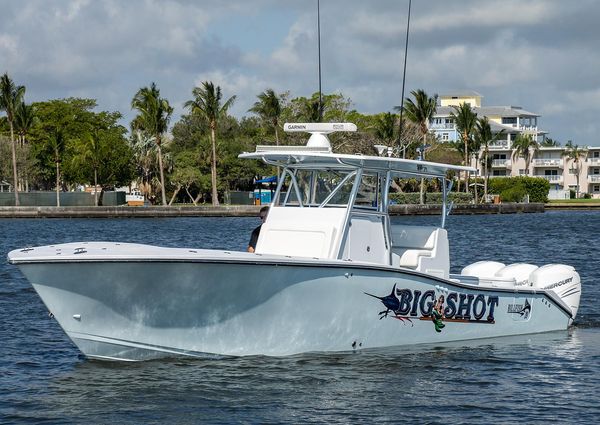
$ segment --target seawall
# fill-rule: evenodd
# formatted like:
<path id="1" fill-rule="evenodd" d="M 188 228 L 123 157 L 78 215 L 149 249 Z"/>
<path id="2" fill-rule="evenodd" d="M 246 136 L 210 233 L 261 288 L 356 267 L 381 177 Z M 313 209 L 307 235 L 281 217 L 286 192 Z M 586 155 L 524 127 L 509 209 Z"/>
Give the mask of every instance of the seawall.
<path id="1" fill-rule="evenodd" d="M 224 205 L 219 207 L 207 206 L 177 206 L 165 207 L 161 206 L 139 207 L 120 206 L 114 207 L 0 207 L 0 218 L 104 218 L 127 217 L 139 218 L 176 217 L 236 217 L 257 216 L 261 206 L 245 205 Z M 544 204 L 540 203 L 519 204 L 515 203 L 504 203 L 502 204 L 467 205 L 456 205 L 452 210 L 452 214 L 501 214 L 524 213 L 544 213 Z M 391 215 L 441 215 L 441 205 L 392 205 L 389 211 Z"/>
<path id="2" fill-rule="evenodd" d="M 545 204 L 545 209 L 552 210 L 596 210 L 600 209 L 600 202 L 581 203 L 573 202 L 575 203 L 570 203 L 564 202 L 566 203 L 549 203 Z"/>

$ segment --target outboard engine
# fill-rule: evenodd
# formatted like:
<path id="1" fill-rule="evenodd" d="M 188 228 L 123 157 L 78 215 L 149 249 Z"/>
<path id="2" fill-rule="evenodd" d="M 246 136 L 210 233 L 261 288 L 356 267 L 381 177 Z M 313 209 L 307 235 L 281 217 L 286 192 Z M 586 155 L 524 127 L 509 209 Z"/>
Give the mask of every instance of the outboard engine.
<path id="1" fill-rule="evenodd" d="M 462 269 L 461 274 L 465 276 L 471 276 L 479 278 L 490 278 L 494 277 L 497 271 L 505 267 L 505 264 L 499 262 L 491 261 L 478 261 L 467 266 Z"/>
<path id="2" fill-rule="evenodd" d="M 541 289 L 554 291 L 565 303 L 571 309 L 574 320 L 577 313 L 580 301 L 581 291 L 581 283 L 579 275 L 572 266 L 557 264 L 551 264 L 540 267 L 530 275 L 529 280 L 532 287 Z"/>
<path id="3" fill-rule="evenodd" d="M 530 286 L 530 277 L 533 272 L 538 269 L 538 266 L 530 264 L 522 263 L 515 263 L 506 266 L 496 272 L 495 276 L 506 279 L 515 279 L 515 287 L 524 286 Z"/>

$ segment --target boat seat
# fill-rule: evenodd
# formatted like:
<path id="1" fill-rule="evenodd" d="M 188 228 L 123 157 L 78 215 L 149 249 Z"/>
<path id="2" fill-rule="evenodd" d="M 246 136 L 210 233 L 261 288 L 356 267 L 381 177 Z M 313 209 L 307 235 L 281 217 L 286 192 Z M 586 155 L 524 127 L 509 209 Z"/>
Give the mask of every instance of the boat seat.
<path id="1" fill-rule="evenodd" d="M 392 263 L 396 264 L 400 267 L 409 268 L 428 273 L 447 277 L 449 270 L 449 259 L 447 235 L 446 231 L 440 228 L 429 226 L 405 226 L 395 225 L 391 226 L 392 242 Z"/>
<path id="2" fill-rule="evenodd" d="M 401 267 L 416 268 L 418 267 L 420 257 L 431 257 L 431 250 L 427 250 L 407 249 L 400 255 L 400 259 L 399 264 Z"/>

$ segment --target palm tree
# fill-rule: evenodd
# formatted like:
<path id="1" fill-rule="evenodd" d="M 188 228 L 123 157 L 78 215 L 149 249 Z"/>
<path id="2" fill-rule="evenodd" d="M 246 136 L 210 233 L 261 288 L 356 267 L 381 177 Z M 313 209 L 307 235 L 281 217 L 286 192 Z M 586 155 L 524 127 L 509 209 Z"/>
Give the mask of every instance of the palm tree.
<path id="1" fill-rule="evenodd" d="M 27 136 L 34 124 L 35 120 L 35 111 L 33 105 L 28 105 L 24 102 L 21 102 L 15 112 L 14 127 L 18 137 L 21 147 L 24 147 L 27 141 Z M 25 185 L 25 191 L 28 191 L 29 181 L 27 167 L 26 168 L 24 179 Z M 23 170 L 21 170 L 22 174 Z"/>
<path id="2" fill-rule="evenodd" d="M 19 206 L 18 175 L 17 170 L 16 146 L 14 138 L 14 125 L 15 113 L 23 98 L 26 90 L 24 86 L 16 86 L 6 72 L 0 78 L 0 110 L 5 110 L 10 128 L 12 155 L 13 181 L 13 185 L 15 196 L 15 206 Z"/>
<path id="3" fill-rule="evenodd" d="M 98 206 L 98 195 L 97 191 L 98 181 L 98 170 L 100 167 L 102 159 L 102 136 L 100 131 L 98 128 L 94 128 L 83 140 L 78 146 L 79 154 L 75 159 L 80 161 L 89 163 L 93 169 L 94 179 L 94 196 L 95 206 Z"/>
<path id="4" fill-rule="evenodd" d="M 531 134 L 519 134 L 514 141 L 512 146 L 513 150 L 512 157 L 515 159 L 521 157 L 525 159 L 525 174 L 528 175 L 529 173 L 529 169 L 533 154 L 539 151 L 539 145 L 537 141 L 532 138 Z"/>
<path id="5" fill-rule="evenodd" d="M 566 144 L 562 156 L 573 162 L 573 170 L 575 171 L 577 187 L 576 190 L 576 197 L 579 198 L 579 182 L 581 169 L 580 164 L 581 160 L 587 156 L 587 149 L 580 147 L 569 140 Z"/>
<path id="6" fill-rule="evenodd" d="M 33 105 L 28 105 L 24 102 L 21 102 L 15 111 L 14 128 L 18 136 L 21 146 L 25 145 L 27 136 L 32 127 L 34 123 L 35 117 L 35 113 Z"/>
<path id="7" fill-rule="evenodd" d="M 488 193 L 489 173 L 489 144 L 499 139 L 500 135 L 504 134 L 504 129 L 497 133 L 492 133 L 492 132 L 488 117 L 482 117 L 477 120 L 476 126 L 475 139 L 478 145 L 483 148 L 483 157 L 482 162 L 484 169 L 484 203 L 487 198 Z"/>
<path id="8" fill-rule="evenodd" d="M 392 146 L 395 140 L 397 131 L 396 130 L 396 115 L 389 112 L 375 115 L 375 121 L 372 127 L 375 131 L 375 138 L 388 147 Z"/>
<path id="9" fill-rule="evenodd" d="M 56 206 L 60 208 L 60 165 L 62 158 L 66 145 L 64 136 L 62 131 L 57 129 L 50 135 L 48 140 L 48 144 L 53 154 L 53 159 L 55 163 L 56 173 Z"/>
<path id="10" fill-rule="evenodd" d="M 273 126 L 275 133 L 276 145 L 279 145 L 279 139 L 278 135 L 279 121 L 282 111 L 281 98 L 273 91 L 275 90 L 269 88 L 257 96 L 259 100 L 247 111 L 257 114 L 263 121 L 268 123 Z"/>
<path id="11" fill-rule="evenodd" d="M 477 119 L 477 115 L 468 103 L 462 103 L 458 106 L 453 106 L 454 111 L 450 114 L 454 120 L 457 130 L 464 145 L 464 160 L 465 166 L 469 166 L 469 147 L 472 143 L 473 134 L 475 130 Z M 468 193 L 469 177 L 469 171 L 464 172 L 466 176 L 465 183 L 465 193 Z"/>
<path id="12" fill-rule="evenodd" d="M 423 139 L 421 159 L 425 159 L 425 148 L 427 136 L 429 133 L 429 124 L 437 109 L 437 94 L 430 98 L 425 91 L 421 89 L 410 91 L 415 100 L 408 98 L 405 99 L 404 111 L 408 120 L 418 125 Z M 420 197 L 420 203 L 424 205 L 424 178 L 421 178 Z M 402 107 L 395 106 L 395 110 L 400 110 Z"/>
<path id="13" fill-rule="evenodd" d="M 141 130 L 152 136 L 157 147 L 157 151 L 159 164 L 162 205 L 167 205 L 164 178 L 163 161 L 161 147 L 163 136 L 167 131 L 170 118 L 173 112 L 173 108 L 169 104 L 168 100 L 160 97 L 160 92 L 153 81 L 149 87 L 144 87 L 139 89 L 132 100 L 131 105 L 132 109 L 136 109 L 140 112 L 134 119 L 132 123 L 132 128 Z"/>
<path id="14" fill-rule="evenodd" d="M 211 131 L 211 141 L 212 149 L 211 172 L 212 196 L 212 206 L 219 206 L 217 184 L 216 155 L 216 130 L 219 119 L 226 114 L 228 109 L 231 107 L 235 100 L 236 96 L 231 96 L 228 100 L 221 104 L 222 97 L 221 88 L 208 81 L 204 81 L 201 87 L 195 87 L 192 92 L 195 100 L 189 100 L 183 106 L 190 109 L 191 113 L 196 113 L 208 120 Z"/>

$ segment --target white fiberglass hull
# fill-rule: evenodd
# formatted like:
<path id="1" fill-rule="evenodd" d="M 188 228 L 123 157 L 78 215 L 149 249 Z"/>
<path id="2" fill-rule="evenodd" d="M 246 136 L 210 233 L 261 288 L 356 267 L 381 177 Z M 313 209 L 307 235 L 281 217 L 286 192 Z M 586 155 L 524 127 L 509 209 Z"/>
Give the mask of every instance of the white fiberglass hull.
<path id="1" fill-rule="evenodd" d="M 163 254 L 145 258 L 128 255 L 121 258 L 85 254 L 95 247 L 87 243 L 85 253 L 50 260 L 15 251 L 9 254 L 9 260 L 19 266 L 63 329 L 87 357 L 127 360 L 138 360 L 174 354 L 195 355 L 271 355 L 276 356 L 315 351 L 345 351 L 354 349 L 453 341 L 551 331 L 567 328 L 572 317 L 567 306 L 551 291 L 493 289 L 460 284 L 405 270 L 349 262 L 286 258 L 217 251 L 196 251 L 156 248 Z M 444 315 L 436 323 L 433 319 L 435 303 L 443 296 Z M 187 256 L 177 255 L 180 251 L 187 251 Z"/>

